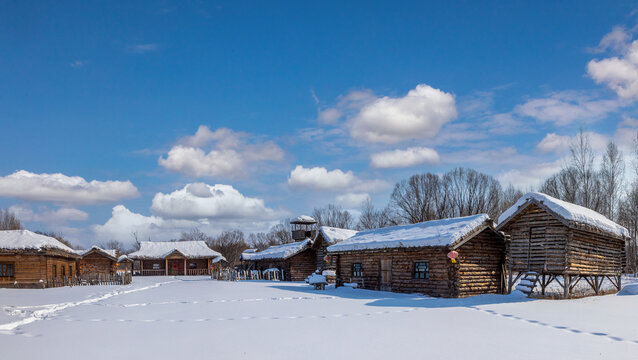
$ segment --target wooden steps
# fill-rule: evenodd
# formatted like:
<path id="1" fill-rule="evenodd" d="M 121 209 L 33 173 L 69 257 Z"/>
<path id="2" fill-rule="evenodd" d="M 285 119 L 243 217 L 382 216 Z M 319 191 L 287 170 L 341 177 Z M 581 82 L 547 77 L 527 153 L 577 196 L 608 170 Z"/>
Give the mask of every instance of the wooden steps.
<path id="1" fill-rule="evenodd" d="M 535 287 L 539 279 L 539 273 L 532 271 L 528 271 L 523 277 L 519 283 L 517 284 L 515 288 L 529 296 L 532 294 Z"/>

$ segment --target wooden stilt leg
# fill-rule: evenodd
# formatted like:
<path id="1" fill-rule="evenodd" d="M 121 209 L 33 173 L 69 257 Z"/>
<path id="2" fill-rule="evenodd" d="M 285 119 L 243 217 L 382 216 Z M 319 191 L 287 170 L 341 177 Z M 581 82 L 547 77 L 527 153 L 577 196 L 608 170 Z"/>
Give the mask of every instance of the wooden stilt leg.
<path id="1" fill-rule="evenodd" d="M 570 285 L 571 283 L 569 274 L 565 273 L 564 276 L 563 282 L 564 288 L 564 299 L 568 299 L 569 298 L 570 290 Z"/>

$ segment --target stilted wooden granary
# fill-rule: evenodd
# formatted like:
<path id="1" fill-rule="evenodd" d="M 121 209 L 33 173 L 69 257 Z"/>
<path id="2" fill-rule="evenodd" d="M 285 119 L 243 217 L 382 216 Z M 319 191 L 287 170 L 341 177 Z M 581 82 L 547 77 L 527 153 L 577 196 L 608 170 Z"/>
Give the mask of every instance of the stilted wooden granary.
<path id="1" fill-rule="evenodd" d="M 395 226 L 378 229 L 362 231 L 348 239 L 327 248 L 330 254 L 337 257 L 337 285 L 356 282 L 358 287 L 369 289 L 411 293 L 424 293 L 432 296 L 449 297 L 462 297 L 487 293 L 503 293 L 505 282 L 503 267 L 505 252 L 504 236 L 495 230 L 492 222 L 486 214 L 431 221 L 408 225 Z"/>
<path id="2" fill-rule="evenodd" d="M 0 231 L 0 287 L 22 287 L 41 288 L 68 285 L 77 275 L 76 261 L 80 256 L 70 248 L 54 238 L 34 233 L 27 230 Z"/>
<path id="3" fill-rule="evenodd" d="M 149 241 L 140 242 L 140 250 L 129 254 L 128 257 L 139 263 L 135 266 L 140 275 L 209 275 L 213 264 L 224 257 L 218 252 L 213 250 L 203 241 L 153 242 Z"/>
<path id="4" fill-rule="evenodd" d="M 507 256 L 508 290 L 511 291 L 515 283 L 523 276 L 523 279 L 517 288 L 531 294 L 538 283 L 540 287 L 541 295 L 545 295 L 546 287 L 554 280 L 563 288 L 563 298 L 569 298 L 579 281 L 584 280 L 590 285 L 595 294 L 599 294 L 605 277 L 620 291 L 621 285 L 622 261 L 625 242 L 629 235 L 626 229 L 594 211 L 577 205 L 562 201 L 541 193 L 528 193 L 499 217 L 497 229 L 506 232 Z"/>
<path id="5" fill-rule="evenodd" d="M 311 246 L 312 243 L 310 239 L 276 246 L 272 246 L 262 251 L 256 252 L 243 252 L 241 256 L 242 261 L 248 270 L 255 270 L 264 271 L 270 269 L 276 269 L 283 272 L 283 280 L 288 281 L 302 281 L 307 277 L 314 272 L 316 258 L 315 253 Z"/>

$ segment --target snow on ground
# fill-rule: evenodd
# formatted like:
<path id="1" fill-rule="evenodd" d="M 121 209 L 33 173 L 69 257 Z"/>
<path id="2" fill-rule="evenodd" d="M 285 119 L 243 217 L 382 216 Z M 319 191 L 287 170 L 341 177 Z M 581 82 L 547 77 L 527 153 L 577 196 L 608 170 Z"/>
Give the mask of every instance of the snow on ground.
<path id="1" fill-rule="evenodd" d="M 30 359 L 41 357 L 74 359 L 151 358 L 190 357 L 228 359 L 273 359 L 292 358 L 315 359 L 385 359 L 398 357 L 482 359 L 503 358 L 531 359 L 544 358 L 615 359 L 635 359 L 638 352 L 638 294 L 638 283 L 629 286 L 620 294 L 564 301 L 528 299 L 517 292 L 511 295 L 485 295 L 462 299 L 446 299 L 345 288 L 316 291 L 304 283 L 260 281 L 223 282 L 204 277 L 135 277 L 133 284 L 125 286 L 94 286 L 40 290 L 0 289 L 0 350 L 9 359 Z"/>

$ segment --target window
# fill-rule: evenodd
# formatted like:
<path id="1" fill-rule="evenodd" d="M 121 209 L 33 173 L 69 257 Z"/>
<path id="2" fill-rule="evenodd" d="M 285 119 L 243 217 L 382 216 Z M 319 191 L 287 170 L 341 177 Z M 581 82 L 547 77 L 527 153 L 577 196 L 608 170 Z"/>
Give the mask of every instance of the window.
<path id="1" fill-rule="evenodd" d="M 363 268 L 361 263 L 353 263 L 352 268 L 352 276 L 355 277 L 363 277 Z"/>
<path id="2" fill-rule="evenodd" d="M 61 274 L 63 278 L 66 276 L 65 272 L 65 268 L 63 264 L 61 267 Z"/>
<path id="3" fill-rule="evenodd" d="M 69 270 L 69 276 L 72 277 L 73 277 L 72 266 L 70 265 L 68 266 Z"/>
<path id="4" fill-rule="evenodd" d="M 428 279 L 429 277 L 429 263 L 426 261 L 416 261 L 415 263 L 414 261 L 413 275 L 413 279 Z"/>
<path id="5" fill-rule="evenodd" d="M 14 275 L 14 264 L 12 263 L 0 263 L 0 277 L 13 277 Z"/>
<path id="6" fill-rule="evenodd" d="M 152 266 L 153 270 L 159 270 L 160 268 L 160 264 L 158 263 L 153 263 Z"/>
<path id="7" fill-rule="evenodd" d="M 52 266 L 53 278 L 57 278 L 57 266 L 55 265 Z"/>
<path id="8" fill-rule="evenodd" d="M 189 264 L 189 269 L 197 269 L 197 263 L 192 262 L 190 263 Z"/>

